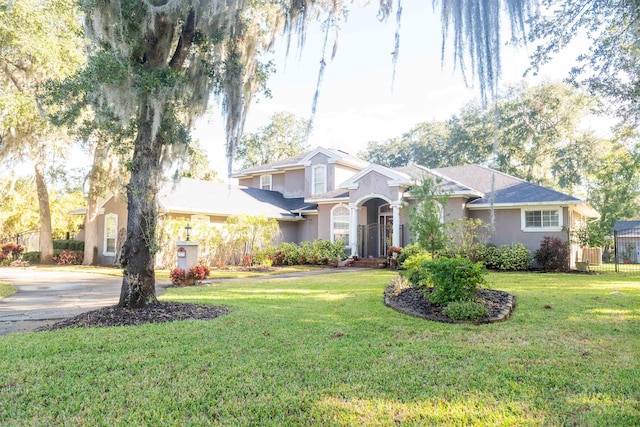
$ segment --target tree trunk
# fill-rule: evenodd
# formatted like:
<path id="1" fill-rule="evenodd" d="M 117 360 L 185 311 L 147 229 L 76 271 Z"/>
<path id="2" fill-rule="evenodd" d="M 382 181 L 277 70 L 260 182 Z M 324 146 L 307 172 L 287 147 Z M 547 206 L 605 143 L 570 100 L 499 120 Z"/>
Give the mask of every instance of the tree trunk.
<path id="1" fill-rule="evenodd" d="M 158 185 L 162 170 L 160 161 L 163 143 L 160 133 L 154 135 L 152 127 L 152 121 L 158 107 L 148 105 L 141 107 L 138 117 L 139 124 L 131 167 L 131 175 L 127 190 L 128 206 L 127 237 L 122 249 L 122 255 L 120 261 L 124 270 L 119 306 L 130 308 L 140 308 L 156 301 L 154 264 L 157 247 L 156 237 Z"/>
<path id="2" fill-rule="evenodd" d="M 85 237 L 85 243 L 83 265 L 97 265 L 98 261 L 98 224 L 97 220 L 98 216 L 98 201 L 100 193 L 104 190 L 105 171 L 104 164 L 107 152 L 102 141 L 98 141 L 93 156 L 93 163 L 90 177 L 87 212 L 84 225 Z"/>
<path id="3" fill-rule="evenodd" d="M 52 229 L 49 198 L 47 186 L 44 175 L 44 168 L 42 159 L 38 159 L 35 163 L 35 179 L 39 206 L 40 228 L 40 260 L 41 264 L 51 264 L 53 261 L 54 249 L 53 251 Z"/>

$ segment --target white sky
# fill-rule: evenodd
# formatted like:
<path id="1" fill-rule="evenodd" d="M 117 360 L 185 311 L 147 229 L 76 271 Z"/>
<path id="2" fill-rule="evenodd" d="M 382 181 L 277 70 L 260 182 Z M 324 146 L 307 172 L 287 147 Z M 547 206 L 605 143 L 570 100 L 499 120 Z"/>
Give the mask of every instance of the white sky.
<path id="1" fill-rule="evenodd" d="M 441 67 L 441 29 L 439 11 L 435 13 L 429 3 L 410 0 L 403 3 L 403 15 L 400 36 L 400 54 L 397 66 L 395 85 L 391 90 L 392 72 L 391 53 L 394 49 L 395 15 L 383 24 L 376 19 L 377 8 L 375 4 L 364 8 L 352 7 L 348 20 L 343 26 L 340 34 L 337 54 L 333 62 L 329 62 L 331 45 L 328 49 L 327 62 L 315 120 L 314 131 L 309 140 L 311 147 L 320 146 L 338 148 L 354 155 L 365 148 L 368 141 L 382 141 L 400 135 L 419 123 L 430 120 L 443 120 L 458 112 L 464 104 L 479 97 L 479 89 L 466 87 L 461 73 L 453 70 L 452 50 L 448 48 L 444 68 Z M 313 23 L 310 27 L 306 44 L 301 53 L 294 46 L 286 59 L 284 40 L 279 40 L 275 47 L 276 74 L 267 83 L 274 96 L 270 99 L 262 99 L 252 105 L 245 125 L 245 133 L 255 132 L 259 127 L 267 125 L 272 114 L 283 111 L 291 112 L 304 118 L 309 118 L 319 69 L 323 38 L 319 23 Z M 208 152 L 213 166 L 222 176 L 226 176 L 225 141 L 222 118 L 216 109 L 198 124 L 194 135 Z M 502 52 L 503 72 L 502 84 L 512 84 L 520 81 L 529 63 L 527 51 L 504 47 Z M 559 80 L 567 76 L 572 62 L 558 60 L 542 69 L 539 76 L 526 78 L 533 84 L 546 80 Z M 572 60 L 576 54 L 566 53 L 561 56 Z"/>
<path id="2" fill-rule="evenodd" d="M 403 13 L 400 37 L 400 52 L 393 91 L 391 85 L 393 68 L 391 53 L 394 49 L 395 13 L 385 24 L 378 21 L 376 3 L 365 7 L 351 6 L 349 18 L 341 29 L 336 58 L 330 62 L 331 44 L 326 55 L 327 62 L 315 120 L 314 131 L 309 140 L 311 147 L 320 146 L 337 148 L 355 155 L 366 147 L 368 141 L 382 141 L 400 135 L 419 123 L 430 120 L 444 120 L 455 114 L 468 102 L 479 97 L 479 89 L 466 87 L 461 73 L 453 70 L 452 50 L 448 48 L 444 68 L 441 67 L 441 28 L 439 10 L 434 12 L 428 1 L 406 0 L 403 4 Z M 294 40 L 289 57 L 285 55 L 286 47 L 285 40 L 277 40 L 273 54 L 266 58 L 275 60 L 276 73 L 271 76 L 268 85 L 273 95 L 271 99 L 262 98 L 253 102 L 246 122 L 245 133 L 255 132 L 259 127 L 267 125 L 272 114 L 285 111 L 305 118 L 309 117 L 319 69 L 324 36 L 317 21 L 309 25 L 306 46 L 299 51 Z M 207 152 L 212 166 L 222 177 L 226 176 L 225 139 L 223 119 L 216 105 L 212 105 L 209 114 L 198 122 L 193 134 Z M 519 82 L 529 63 L 527 51 L 504 47 L 502 53 L 503 85 Z M 575 51 L 563 52 L 560 58 L 542 69 L 538 77 L 527 77 L 531 85 L 546 80 L 559 80 L 566 77 L 576 55 Z M 86 166 L 89 162 L 85 156 L 75 155 L 67 164 L 71 167 Z M 21 165 L 12 172 L 22 175 L 32 175 L 32 165 Z"/>

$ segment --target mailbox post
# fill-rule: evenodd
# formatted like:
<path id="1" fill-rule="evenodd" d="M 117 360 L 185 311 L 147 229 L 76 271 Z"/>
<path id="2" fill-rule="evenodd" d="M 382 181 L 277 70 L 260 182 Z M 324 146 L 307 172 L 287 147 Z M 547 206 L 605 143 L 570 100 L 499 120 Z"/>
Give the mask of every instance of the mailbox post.
<path id="1" fill-rule="evenodd" d="M 198 261 L 198 251 L 199 243 L 194 241 L 177 241 L 177 268 L 185 270 L 185 274 L 193 267 L 197 265 Z"/>

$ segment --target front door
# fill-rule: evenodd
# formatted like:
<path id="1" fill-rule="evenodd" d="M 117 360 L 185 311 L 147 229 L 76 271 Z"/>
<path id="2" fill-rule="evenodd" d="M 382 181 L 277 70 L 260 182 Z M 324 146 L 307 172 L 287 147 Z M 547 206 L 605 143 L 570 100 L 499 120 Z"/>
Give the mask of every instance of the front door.
<path id="1" fill-rule="evenodd" d="M 393 217 L 391 213 L 381 213 L 379 219 L 379 230 L 380 234 L 379 245 L 379 250 L 378 252 L 380 257 L 387 257 L 387 249 L 392 243 Z"/>

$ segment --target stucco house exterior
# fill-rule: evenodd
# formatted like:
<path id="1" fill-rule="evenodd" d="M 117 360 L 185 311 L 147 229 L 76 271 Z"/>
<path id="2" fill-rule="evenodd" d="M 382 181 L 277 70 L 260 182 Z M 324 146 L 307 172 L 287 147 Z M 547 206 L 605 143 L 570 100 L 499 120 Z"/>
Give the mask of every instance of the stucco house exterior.
<path id="1" fill-rule="evenodd" d="M 579 199 L 502 173 L 483 166 L 471 165 L 433 169 L 415 165 L 398 168 L 389 168 L 366 162 L 339 150 L 320 147 L 302 154 L 272 163 L 235 172 L 239 186 L 187 179 L 164 184 L 159 195 L 160 214 L 186 217 L 193 222 L 223 223 L 228 216 L 241 213 L 266 216 L 279 222 L 281 232 L 278 240 L 298 243 L 316 239 L 345 240 L 349 253 L 362 257 L 385 257 L 388 245 L 403 246 L 411 242 L 407 217 L 415 203 L 410 194 L 411 187 L 427 177 L 436 178 L 443 191 L 448 194 L 448 202 L 443 208 L 444 221 L 454 221 L 459 218 L 479 218 L 489 224 L 493 205 L 496 228 L 492 241 L 498 245 L 518 242 L 535 252 L 544 236 L 555 236 L 568 241 L 568 230 L 591 218 L 598 217 L 598 213 Z M 119 230 L 126 225 L 126 202 L 114 196 L 106 199 L 101 205 L 99 225 L 101 246 L 98 250 L 100 263 L 112 263 L 118 244 Z"/>

